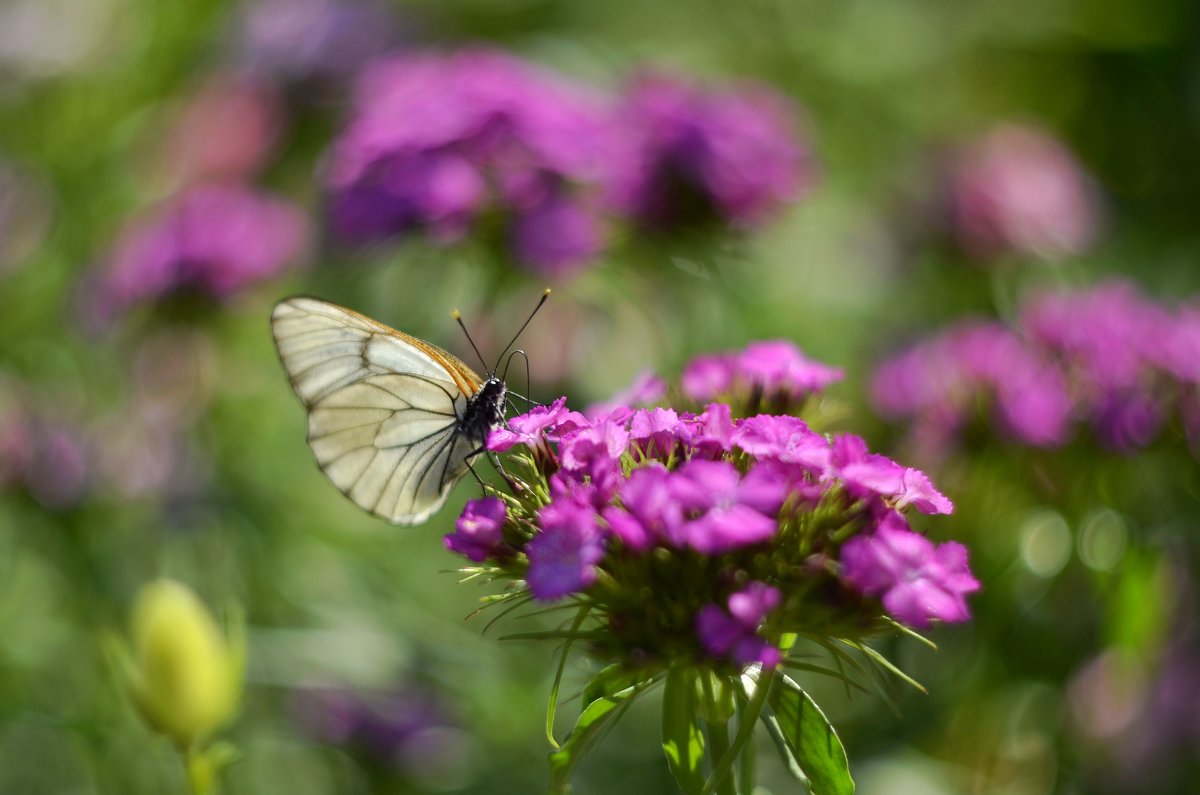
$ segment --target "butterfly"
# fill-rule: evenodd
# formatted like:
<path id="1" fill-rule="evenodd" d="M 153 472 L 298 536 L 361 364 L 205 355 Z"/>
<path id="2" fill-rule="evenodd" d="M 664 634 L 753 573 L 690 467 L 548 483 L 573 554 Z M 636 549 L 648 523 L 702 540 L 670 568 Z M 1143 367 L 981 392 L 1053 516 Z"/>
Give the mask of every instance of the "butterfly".
<path id="1" fill-rule="evenodd" d="M 439 347 L 389 327 L 352 310 L 314 298 L 294 297 L 278 302 L 270 318 L 276 348 L 294 390 L 308 411 L 308 442 L 322 471 L 342 493 L 364 510 L 398 525 L 414 525 L 425 521 L 443 505 L 454 485 L 467 472 L 472 458 L 483 452 L 489 431 L 504 425 L 508 386 L 492 367 L 482 379 L 466 363 Z M 548 289 L 517 335 L 521 333 L 550 293 Z M 515 335 L 500 361 L 516 341 Z"/>

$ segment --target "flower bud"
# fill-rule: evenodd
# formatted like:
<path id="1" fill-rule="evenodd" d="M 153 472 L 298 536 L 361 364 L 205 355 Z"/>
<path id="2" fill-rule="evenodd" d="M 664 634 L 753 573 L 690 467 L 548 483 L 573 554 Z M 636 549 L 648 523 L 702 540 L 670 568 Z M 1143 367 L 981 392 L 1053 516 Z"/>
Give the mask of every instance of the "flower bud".
<path id="1" fill-rule="evenodd" d="M 191 748 L 232 717 L 238 705 L 244 669 L 244 646 L 239 623 L 229 638 L 222 633 L 212 615 L 190 589 L 174 580 L 160 580 L 143 587 L 134 606 L 131 626 L 132 654 L 123 647 L 119 650 L 124 674 L 139 711 L 150 726 L 167 736 L 182 748 Z"/>

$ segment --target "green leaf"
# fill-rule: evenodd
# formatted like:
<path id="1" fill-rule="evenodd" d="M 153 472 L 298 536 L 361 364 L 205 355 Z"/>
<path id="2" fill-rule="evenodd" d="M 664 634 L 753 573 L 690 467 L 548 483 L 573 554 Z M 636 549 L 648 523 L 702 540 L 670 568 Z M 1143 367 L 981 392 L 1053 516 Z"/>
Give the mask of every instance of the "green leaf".
<path id="1" fill-rule="evenodd" d="M 602 697 L 611 695 L 636 685 L 647 685 L 653 682 L 655 678 L 646 676 L 643 672 L 631 669 L 619 663 L 614 663 L 599 671 L 586 685 L 581 696 L 581 703 L 585 706 Z"/>
<path id="2" fill-rule="evenodd" d="M 696 706 L 696 685 L 697 671 L 675 666 L 667 673 L 663 697 L 662 746 L 672 773 L 682 789 L 690 795 L 695 795 L 704 789 L 705 777 L 701 768 L 705 750 L 704 735 L 698 720 Z"/>
<path id="3" fill-rule="evenodd" d="M 570 629 L 563 647 L 547 706 L 545 727 L 547 739 L 552 747 L 556 749 L 560 747 L 553 734 L 557 705 L 558 695 L 565 667 L 571 644 L 591 608 L 585 606 L 580 608 Z"/>
<path id="4" fill-rule="evenodd" d="M 789 774 L 802 783 L 806 793 L 811 791 L 810 782 L 787 743 L 783 732 L 775 715 L 768 713 L 763 713 L 760 717 L 766 726 L 770 737 Z"/>
<path id="5" fill-rule="evenodd" d="M 558 750 L 549 755 L 550 780 L 548 791 L 549 795 L 566 795 L 571 792 L 570 779 L 575 766 L 600 737 L 603 729 L 620 717 L 643 688 L 630 687 L 615 693 L 605 694 L 589 703 L 582 712 L 570 734 Z"/>
<path id="6" fill-rule="evenodd" d="M 797 683 L 780 672 L 768 695 L 768 701 L 786 744 L 797 764 L 809 781 L 814 795 L 852 795 L 854 787 L 844 749 L 834 729 L 816 704 Z"/>

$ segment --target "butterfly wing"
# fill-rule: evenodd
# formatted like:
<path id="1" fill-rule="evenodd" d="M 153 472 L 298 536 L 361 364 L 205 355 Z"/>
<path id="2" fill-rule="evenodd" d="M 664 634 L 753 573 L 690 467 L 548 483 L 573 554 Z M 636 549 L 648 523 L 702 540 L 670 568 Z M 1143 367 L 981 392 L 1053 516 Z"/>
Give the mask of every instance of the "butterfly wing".
<path id="1" fill-rule="evenodd" d="M 338 488 L 360 507 L 395 524 L 419 524 L 442 506 L 454 484 L 467 470 L 467 457 L 478 449 L 479 441 L 460 432 L 459 423 L 469 399 L 479 388 L 480 380 L 464 363 L 438 348 L 344 308 L 311 298 L 292 298 L 279 303 L 272 314 L 272 329 L 279 354 L 295 391 L 308 409 L 308 441 L 321 469 Z"/>

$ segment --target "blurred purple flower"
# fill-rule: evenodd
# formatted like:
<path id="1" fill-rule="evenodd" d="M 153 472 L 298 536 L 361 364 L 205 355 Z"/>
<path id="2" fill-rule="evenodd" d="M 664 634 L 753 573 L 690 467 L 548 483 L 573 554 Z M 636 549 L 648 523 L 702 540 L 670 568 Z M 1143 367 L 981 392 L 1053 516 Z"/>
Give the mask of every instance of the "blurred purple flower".
<path id="1" fill-rule="evenodd" d="M 627 136 L 628 156 L 618 161 L 612 196 L 615 206 L 648 227 L 671 226 L 688 220 L 698 210 L 743 228 L 757 225 L 786 203 L 795 200 L 812 179 L 812 168 L 793 121 L 796 113 L 789 100 L 761 85 L 747 85 L 723 91 L 707 91 L 664 76 L 644 76 L 629 89 L 621 114 Z"/>
<path id="2" fill-rule="evenodd" d="M 237 19 L 234 36 L 240 62 L 253 72 L 287 80 L 338 79 L 352 75 L 367 61 L 381 54 L 388 45 L 396 25 L 384 6 L 364 0 L 248 0 Z"/>
<path id="3" fill-rule="evenodd" d="M 794 400 L 806 394 L 819 391 L 831 384 L 841 380 L 844 374 L 840 370 L 809 359 L 789 340 L 773 340 L 750 343 L 737 358 L 737 373 L 742 379 L 769 394 L 781 392 L 786 393 Z"/>
<path id="4" fill-rule="evenodd" d="M 463 555 L 477 563 L 485 561 L 496 554 L 503 545 L 502 529 L 506 518 L 506 510 L 503 501 L 494 496 L 469 501 L 456 521 L 456 531 L 444 537 L 444 543 L 447 549 Z"/>
<path id="5" fill-rule="evenodd" d="M 979 589 L 979 584 L 968 569 L 966 548 L 955 542 L 946 542 L 936 547 L 925 537 L 910 530 L 905 520 L 898 513 L 889 512 L 872 534 L 854 537 L 843 546 L 840 555 L 843 578 L 856 589 L 868 595 L 882 595 L 883 606 L 897 620 L 918 628 L 927 627 L 932 619 L 953 623 L 965 621 L 971 617 L 964 596 Z"/>
<path id="6" fill-rule="evenodd" d="M 394 692 L 376 694 L 356 693 L 346 690 L 325 689 L 302 692 L 295 699 L 296 716 L 307 731 L 319 741 L 355 749 L 379 763 L 419 778 L 434 776 L 463 763 L 462 738 L 445 705 L 427 688 L 408 687 Z"/>
<path id="7" fill-rule="evenodd" d="M 120 237 L 108 268 L 100 275 L 98 313 L 104 320 L 142 303 L 156 300 L 178 293 L 194 293 L 218 299 L 227 298 L 257 282 L 276 276 L 297 258 L 305 242 L 305 223 L 303 215 L 289 204 L 240 187 L 211 185 L 192 189 L 168 203 L 154 216 L 131 224 Z"/>
<path id="8" fill-rule="evenodd" d="M 780 590 L 761 582 L 754 581 L 728 598 L 727 611 L 714 604 L 705 605 L 696 615 L 695 624 L 696 633 L 706 651 L 714 657 L 722 658 L 729 657 L 740 666 L 759 662 L 769 668 L 779 665 L 782 660 L 782 653 L 757 635 L 758 629 L 767 616 L 781 604 L 782 596 Z"/>
<path id="9" fill-rule="evenodd" d="M 681 387 L 687 397 L 696 401 L 704 401 L 727 393 L 732 389 L 736 368 L 736 359 L 733 354 L 699 355 L 686 364 L 681 376 Z"/>
<path id="10" fill-rule="evenodd" d="M 1175 378 L 1183 383 L 1194 387 L 1200 384 L 1200 304 L 1193 299 L 1193 306 L 1185 306 L 1179 310 L 1169 328 L 1164 330 L 1165 336 L 1161 341 L 1159 356 L 1161 365 Z"/>
<path id="11" fill-rule="evenodd" d="M 940 429 L 938 437 L 949 438 L 971 419 L 983 397 L 993 399 L 993 410 L 1007 433 L 1026 444 L 1050 447 L 1062 444 L 1069 434 L 1073 407 L 1061 372 L 1031 345 L 1000 324 L 969 321 L 951 327 L 882 363 L 876 370 L 871 387 L 872 400 L 879 413 L 890 420 L 913 416 L 920 427 Z"/>
<path id="12" fill-rule="evenodd" d="M 1178 339 L 1174 334 L 1175 322 L 1170 313 L 1144 296 L 1134 284 L 1123 281 L 1110 281 L 1081 291 L 1044 293 L 1025 305 L 1019 320 L 1020 326 L 1034 341 L 1057 354 L 1063 359 L 1073 380 L 1085 399 L 1101 398 L 1111 390 L 1134 390 L 1143 382 L 1148 368 L 1171 361 L 1171 343 Z"/>
<path id="13" fill-rule="evenodd" d="M 575 274 L 596 255 L 602 244 L 602 233 L 597 216 L 580 202 L 560 194 L 545 199 L 517 216 L 513 222 L 512 233 L 513 251 L 518 260 L 526 264 L 535 272 L 548 277 L 563 277 Z"/>
<path id="14" fill-rule="evenodd" d="M 1157 437 L 1164 420 L 1158 401 L 1153 395 L 1136 393 L 1125 395 L 1110 392 L 1096 409 L 1093 420 L 1099 440 L 1109 448 L 1120 452 L 1132 453 L 1147 447 Z"/>
<path id="15" fill-rule="evenodd" d="M 334 232 L 350 242 L 367 242 L 424 229 L 435 241 L 450 242 L 467 234 L 484 211 L 500 209 L 513 251 L 523 264 L 545 274 L 564 275 L 576 270 L 599 248 L 600 228 L 585 194 L 600 184 L 611 153 L 611 121 L 603 104 L 580 86 L 571 85 L 499 52 L 476 50 L 445 56 L 405 56 L 382 59 L 368 68 L 358 82 L 350 123 L 333 145 L 326 181 L 330 193 Z"/>
<path id="16" fill-rule="evenodd" d="M 21 487 L 43 506 L 52 510 L 63 510 L 78 504 L 88 489 L 90 477 L 89 449 L 83 433 L 70 423 L 43 417 L 36 411 L 17 407 L 7 410 L 0 418 L 0 489 L 7 487 Z"/>
<path id="17" fill-rule="evenodd" d="M 1036 256 L 1051 261 L 1085 252 L 1097 235 L 1100 213 L 1094 187 L 1071 152 L 1058 141 L 1038 130 L 1007 124 L 996 129 L 964 149 L 954 159 L 950 181 L 952 211 L 956 232 L 965 248 L 975 256 L 988 257 L 1005 252 Z"/>
<path id="18" fill-rule="evenodd" d="M 529 543 L 526 548 L 529 561 L 527 580 L 531 593 L 539 600 L 550 601 L 584 590 L 594 582 L 597 575 L 596 565 L 604 556 L 604 538 L 596 523 L 596 514 L 592 506 L 570 501 L 559 501 L 544 507 L 539 513 L 540 532 Z"/>

